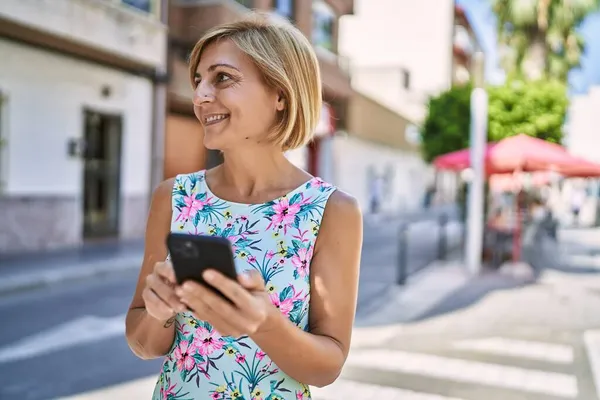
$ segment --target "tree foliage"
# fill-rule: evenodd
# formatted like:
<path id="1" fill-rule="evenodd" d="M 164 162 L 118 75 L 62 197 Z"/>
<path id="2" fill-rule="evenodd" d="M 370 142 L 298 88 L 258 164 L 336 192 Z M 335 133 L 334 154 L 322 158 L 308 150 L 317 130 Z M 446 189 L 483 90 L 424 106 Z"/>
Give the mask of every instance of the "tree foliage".
<path id="1" fill-rule="evenodd" d="M 583 37 L 576 30 L 590 13 L 600 9 L 600 0 L 491 0 L 493 9 L 497 19 L 498 37 L 502 52 L 503 67 L 510 76 L 534 79 L 544 77 L 566 81 L 568 73 L 571 69 L 579 66 L 582 54 L 585 48 Z"/>
<path id="2" fill-rule="evenodd" d="M 437 156 L 443 154 L 463 148 L 468 147 L 469 143 L 470 109 L 470 103 L 471 85 L 456 86 L 445 92 L 437 96 L 430 99 L 428 105 L 428 114 L 421 130 L 421 149 L 425 161 L 430 162 Z"/>
<path id="3" fill-rule="evenodd" d="M 500 86 L 488 88 L 489 101 L 488 116 L 488 140 L 497 141 L 507 137 L 522 133 L 560 144 L 563 136 L 562 129 L 568 106 L 566 86 L 559 81 L 539 80 L 530 82 L 512 81 Z M 469 147 L 470 115 L 470 97 L 471 89 L 468 85 L 454 87 L 429 100 L 427 117 L 421 129 L 422 151 L 424 159 L 429 162 L 439 155 Z"/>

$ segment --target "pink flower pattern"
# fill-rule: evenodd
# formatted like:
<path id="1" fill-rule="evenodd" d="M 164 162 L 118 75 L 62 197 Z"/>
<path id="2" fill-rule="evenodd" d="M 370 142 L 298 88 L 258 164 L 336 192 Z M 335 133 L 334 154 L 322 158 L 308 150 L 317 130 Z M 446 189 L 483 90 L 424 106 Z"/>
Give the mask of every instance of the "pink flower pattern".
<path id="1" fill-rule="evenodd" d="M 234 258 L 239 272 L 251 269 L 259 271 L 263 277 L 271 302 L 293 323 L 300 329 L 307 330 L 310 294 L 310 264 L 320 224 L 327 200 L 336 188 L 315 177 L 281 198 L 259 205 L 247 205 L 229 202 L 215 196 L 206 185 L 204 171 L 176 176 L 173 192 L 173 216 L 172 231 L 203 235 L 214 235 L 228 238 L 234 250 Z M 157 400 L 194 399 L 311 400 L 309 388 L 285 374 L 273 362 L 249 337 L 234 338 L 220 335 L 208 322 L 195 319 L 189 312 L 177 314 L 175 339 L 171 352 L 166 356 L 152 399 Z"/>

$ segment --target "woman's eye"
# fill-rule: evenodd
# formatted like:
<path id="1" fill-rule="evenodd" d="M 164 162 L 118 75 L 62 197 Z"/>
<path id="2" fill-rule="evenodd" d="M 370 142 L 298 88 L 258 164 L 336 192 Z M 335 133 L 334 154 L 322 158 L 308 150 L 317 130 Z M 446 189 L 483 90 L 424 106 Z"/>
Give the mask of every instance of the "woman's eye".
<path id="1" fill-rule="evenodd" d="M 231 79 L 228 75 L 221 73 L 220 72 L 217 76 L 217 82 L 225 82 Z"/>

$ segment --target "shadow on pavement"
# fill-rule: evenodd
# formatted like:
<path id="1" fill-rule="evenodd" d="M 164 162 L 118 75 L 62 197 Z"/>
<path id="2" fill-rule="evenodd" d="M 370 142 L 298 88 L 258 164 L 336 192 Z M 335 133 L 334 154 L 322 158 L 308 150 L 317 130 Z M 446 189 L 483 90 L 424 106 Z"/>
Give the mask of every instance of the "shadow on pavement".
<path id="1" fill-rule="evenodd" d="M 490 294 L 496 291 L 503 290 L 508 290 L 525 287 L 532 283 L 527 283 L 508 276 L 503 276 L 496 272 L 486 272 L 478 278 L 470 280 L 464 285 L 448 295 L 430 309 L 407 322 L 417 322 L 461 310 L 469 307 L 477 303 Z"/>

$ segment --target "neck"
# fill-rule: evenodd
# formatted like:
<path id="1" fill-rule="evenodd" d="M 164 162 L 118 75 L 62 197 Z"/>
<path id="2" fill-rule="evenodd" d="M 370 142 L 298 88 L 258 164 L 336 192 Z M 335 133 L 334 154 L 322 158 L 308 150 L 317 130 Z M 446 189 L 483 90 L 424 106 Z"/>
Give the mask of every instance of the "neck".
<path id="1" fill-rule="evenodd" d="M 282 151 L 276 148 L 270 147 L 250 147 L 245 149 L 225 151 L 223 155 L 224 160 L 219 173 L 223 181 L 228 186 L 236 187 L 244 194 L 251 194 L 279 184 L 286 179 L 295 168 L 284 155 Z"/>

